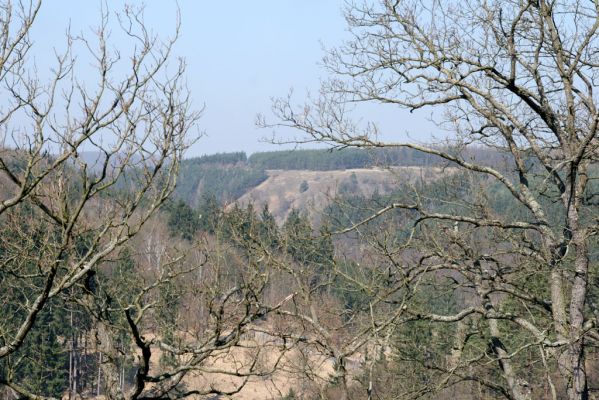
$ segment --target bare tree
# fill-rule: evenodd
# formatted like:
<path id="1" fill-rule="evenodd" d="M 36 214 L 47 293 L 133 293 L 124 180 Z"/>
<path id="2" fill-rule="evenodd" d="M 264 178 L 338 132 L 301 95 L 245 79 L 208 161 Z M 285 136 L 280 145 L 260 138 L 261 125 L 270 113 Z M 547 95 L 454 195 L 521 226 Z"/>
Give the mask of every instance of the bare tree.
<path id="1" fill-rule="evenodd" d="M 322 86 L 322 96 L 298 110 L 287 97 L 273 103 L 278 123 L 258 122 L 265 126 L 291 126 L 308 134 L 295 142 L 325 142 L 337 147 L 406 147 L 437 156 L 463 171 L 471 189 L 480 189 L 466 198 L 446 198 L 457 201 L 455 207 L 441 207 L 442 199 L 423 198 L 418 192 L 404 201 L 386 205 L 364 220 L 350 225 L 343 233 L 358 231 L 382 216 L 401 209 L 410 211 L 414 228 L 401 245 L 391 240 L 373 240 L 395 275 L 403 277 L 395 287 L 381 293 L 403 293 L 407 302 L 394 300 L 399 307 L 394 321 L 399 325 L 416 320 L 455 326 L 456 340 L 450 363 L 428 368 L 446 375 L 436 383 L 451 385 L 452 379 L 474 381 L 507 398 L 544 397 L 542 393 L 530 393 L 531 382 L 526 382 L 528 368 L 520 356 L 533 348 L 544 373 L 535 377 L 545 380 L 548 398 L 589 399 L 589 370 L 597 342 L 596 307 L 589 290 L 595 276 L 590 249 L 596 247 L 597 211 L 593 198 L 597 195 L 597 129 L 599 118 L 596 100 L 599 5 L 589 1 L 493 1 L 383 0 L 372 3 L 347 2 L 346 17 L 353 38 L 344 45 L 328 52 L 324 62 L 333 77 Z M 361 126 L 348 119 L 353 103 L 376 102 L 413 110 L 428 108 L 435 110 L 435 121 L 451 133 L 445 146 L 380 140 L 375 125 Z M 444 279 L 456 291 L 470 293 L 456 313 L 440 314 L 416 303 L 410 292 L 428 276 L 431 291 Z M 507 166 L 494 165 L 465 156 L 464 147 L 479 144 L 506 155 Z M 488 356 L 504 381 L 498 381 L 477 372 L 470 367 Z M 480 351 L 467 361 L 463 349 L 477 337 L 488 341 L 490 352 Z M 493 191 L 505 196 L 509 211 L 500 212 L 490 204 Z M 374 316 L 373 331 L 377 331 L 383 318 Z M 389 304 L 387 294 L 378 294 L 377 301 Z"/>
<path id="2" fill-rule="evenodd" d="M 41 1 L 4 1 L 0 6 L 0 84 L 2 92 L 0 166 L 0 219 L 3 229 L 0 257 L 0 288 L 4 312 L 0 328 L 0 358 L 5 363 L 0 378 L 2 383 L 27 396 L 31 396 L 6 371 L 36 323 L 36 319 L 53 299 L 81 294 L 80 287 L 90 284 L 99 266 L 135 235 L 173 191 L 183 153 L 195 139 L 189 135 L 200 115 L 193 108 L 185 84 L 185 62 L 172 56 L 172 49 L 179 33 L 179 22 L 177 18 L 173 38 L 163 39 L 152 33 L 143 20 L 143 10 L 129 7 L 116 16 L 103 10 L 99 26 L 89 35 L 66 34 L 66 50 L 56 53 L 47 80 L 39 73 L 35 61 L 36 48 L 30 33 L 43 7 Z M 119 44 L 109 41 L 115 36 L 121 40 Z"/>
<path id="3" fill-rule="evenodd" d="M 179 244 L 173 247 L 173 239 L 163 238 L 163 243 L 170 243 L 161 249 L 140 252 L 139 270 L 146 279 L 119 286 L 120 294 L 110 287 L 116 287 L 108 280 L 89 303 L 90 312 L 99 320 L 97 331 L 103 335 L 98 341 L 101 345 L 100 351 L 108 361 L 103 369 L 105 380 L 103 392 L 112 398 L 185 398 L 191 396 L 231 396 L 241 392 L 252 379 L 260 383 L 277 371 L 290 346 L 282 346 L 272 337 L 266 341 L 255 337 L 255 332 L 260 331 L 260 323 L 289 303 L 293 296 L 285 295 L 268 299 L 265 294 L 276 269 L 276 260 L 261 251 L 257 242 L 244 237 L 245 227 L 236 215 L 214 222 L 220 226 L 200 245 Z M 135 359 L 136 377 L 126 391 L 118 385 L 118 362 L 119 352 Z M 121 317 L 118 324 L 102 315 L 102 298 L 112 297 L 120 300 L 109 308 L 112 313 Z M 115 341 L 119 331 L 124 332 L 132 343 L 123 350 Z M 134 241 L 146 241 L 149 229 L 145 228 Z"/>

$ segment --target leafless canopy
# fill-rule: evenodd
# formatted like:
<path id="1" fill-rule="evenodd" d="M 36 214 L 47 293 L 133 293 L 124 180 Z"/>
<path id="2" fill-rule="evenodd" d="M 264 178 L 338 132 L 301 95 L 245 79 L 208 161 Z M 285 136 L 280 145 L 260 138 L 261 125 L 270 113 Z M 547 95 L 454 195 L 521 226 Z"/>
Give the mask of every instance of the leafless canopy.
<path id="1" fill-rule="evenodd" d="M 0 325 L 0 360 L 9 357 L 21 347 L 40 313 L 53 298 L 73 293 L 73 288 L 91 277 L 99 265 L 135 235 L 173 190 L 183 152 L 195 139 L 190 135 L 200 114 L 193 110 L 185 84 L 185 62 L 174 58 L 171 52 L 179 33 L 179 24 L 177 20 L 172 37 L 165 40 L 152 33 L 144 23 L 142 9 L 126 8 L 122 14 L 101 13 L 99 26 L 88 34 L 66 33 L 64 44 L 58 44 L 51 65 L 36 65 L 36 54 L 44 50 L 37 47 L 31 33 L 42 7 L 52 7 L 33 1 L 3 1 L 0 5 L 0 86 L 2 101 L 0 116 L 0 222 L 2 228 L 0 260 L 3 316 Z M 18 383 L 10 381 L 11 376 L 2 376 L 3 383 L 18 389 Z"/>
<path id="2" fill-rule="evenodd" d="M 298 109 L 289 97 L 274 102 L 275 123 L 260 120 L 263 126 L 291 126 L 308 134 L 297 141 L 327 142 L 337 147 L 407 147 L 438 156 L 461 168 L 468 175 L 484 178 L 486 189 L 469 197 L 469 203 L 446 212 L 431 209 L 430 203 L 417 196 L 413 201 L 391 205 L 374 214 L 373 218 L 400 208 L 417 212 L 414 234 L 401 247 L 384 251 L 393 266 L 406 276 L 401 285 L 436 269 L 436 278 L 450 276 L 457 286 L 468 286 L 477 300 L 452 315 L 443 315 L 405 307 L 402 317 L 456 324 L 458 342 L 453 353 L 456 363 L 446 367 L 446 384 L 453 378 L 483 382 L 483 377 L 470 375 L 465 365 L 474 365 L 476 357 L 462 360 L 465 343 L 477 335 L 463 327 L 483 319 L 503 384 L 487 380 L 484 384 L 508 398 L 521 399 L 532 396 L 517 354 L 524 348 L 534 346 L 545 367 L 546 389 L 554 398 L 589 399 L 590 349 L 597 345 L 596 309 L 588 290 L 595 273 L 589 248 L 596 245 L 597 219 L 592 199 L 596 194 L 596 186 L 599 112 L 597 105 L 599 4 L 593 1 L 527 0 L 488 1 L 384 0 L 375 2 L 347 2 L 346 16 L 353 38 L 338 48 L 329 51 L 324 61 L 332 77 L 322 87 L 321 96 Z M 375 125 L 364 128 L 348 119 L 353 103 L 375 102 L 412 110 L 431 108 L 440 127 L 449 131 L 449 147 L 379 139 Z M 505 168 L 464 157 L 459 150 L 470 144 L 494 148 L 508 156 L 509 166 Z M 517 215 L 497 214 L 483 194 L 491 186 L 508 195 L 511 205 L 524 211 Z M 423 256 L 413 267 L 397 259 L 409 249 Z M 521 332 L 524 342 L 513 339 L 507 332 Z M 520 305 L 507 312 L 510 300 Z M 349 230 L 361 228 L 359 221 Z"/>

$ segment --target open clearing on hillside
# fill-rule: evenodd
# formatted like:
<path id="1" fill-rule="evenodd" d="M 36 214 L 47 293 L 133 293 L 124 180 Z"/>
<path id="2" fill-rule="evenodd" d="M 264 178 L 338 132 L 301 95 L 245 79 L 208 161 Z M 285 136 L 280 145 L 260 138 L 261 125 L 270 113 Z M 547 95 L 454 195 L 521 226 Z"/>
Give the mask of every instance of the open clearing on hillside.
<path id="1" fill-rule="evenodd" d="M 388 168 L 353 169 L 326 171 L 292 170 L 267 170 L 268 179 L 239 198 L 236 202 L 243 206 L 252 203 L 259 207 L 267 203 L 270 210 L 279 223 L 285 220 L 287 216 L 292 209 L 307 211 L 313 214 L 319 214 L 330 202 L 335 195 L 339 193 L 368 196 L 377 191 L 381 194 L 388 194 L 395 190 L 399 182 L 406 182 L 431 181 L 449 173 L 454 173 L 456 168 L 424 167 L 394 167 Z"/>

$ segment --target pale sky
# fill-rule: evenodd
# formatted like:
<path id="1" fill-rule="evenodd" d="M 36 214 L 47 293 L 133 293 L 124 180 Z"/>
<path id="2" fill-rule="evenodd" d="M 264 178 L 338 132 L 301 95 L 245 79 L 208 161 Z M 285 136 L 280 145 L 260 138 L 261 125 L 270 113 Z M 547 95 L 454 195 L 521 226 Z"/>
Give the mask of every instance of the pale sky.
<path id="1" fill-rule="evenodd" d="M 199 108 L 205 104 L 206 108 L 199 127 L 208 134 L 190 149 L 188 156 L 243 150 L 248 153 L 266 150 L 276 150 L 281 148 L 260 141 L 261 137 L 270 136 L 272 132 L 255 128 L 255 116 L 259 113 L 268 115 L 272 97 L 285 96 L 292 87 L 299 103 L 307 91 L 317 92 L 320 80 L 326 78 L 326 72 L 319 64 L 323 55 L 322 46 L 331 47 L 340 44 L 347 35 L 345 21 L 342 14 L 343 0 L 209 0 L 179 0 L 182 19 L 182 35 L 176 47 L 176 55 L 184 57 L 188 65 L 188 80 L 195 105 Z M 64 45 L 64 32 L 69 23 L 73 32 L 85 32 L 89 26 L 97 25 L 101 3 L 94 0 L 54 0 L 44 2 L 34 33 L 37 45 L 48 47 Z M 369 107 L 358 118 L 377 121 L 386 135 L 404 133 L 407 129 L 418 138 L 428 134 L 433 128 L 423 117 L 401 111 Z M 166 36 L 173 32 L 177 3 L 169 0 L 146 1 L 146 23 L 157 33 Z M 111 10 L 119 10 L 125 2 L 121 0 L 107 1 Z M 142 4 L 138 0 L 129 4 Z"/>

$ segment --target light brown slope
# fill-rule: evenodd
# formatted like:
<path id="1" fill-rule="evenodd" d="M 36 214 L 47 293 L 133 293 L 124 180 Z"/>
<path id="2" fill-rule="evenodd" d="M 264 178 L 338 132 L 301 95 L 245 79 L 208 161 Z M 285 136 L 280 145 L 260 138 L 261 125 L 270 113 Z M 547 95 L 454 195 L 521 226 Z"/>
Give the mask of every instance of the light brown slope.
<path id="1" fill-rule="evenodd" d="M 412 167 L 396 167 L 392 169 L 373 168 L 369 169 L 356 169 L 325 171 L 291 170 L 271 170 L 267 171 L 269 178 L 261 184 L 248 192 L 238 199 L 237 203 L 243 206 L 251 202 L 258 207 L 267 203 L 271 212 L 279 222 L 284 221 L 287 216 L 292 209 L 307 211 L 317 219 L 317 215 L 324 209 L 336 193 L 344 191 L 357 195 L 370 195 L 376 191 L 382 194 L 389 193 L 395 189 L 398 182 L 414 182 L 420 180 L 434 180 L 446 173 L 452 173 L 451 169 Z M 308 189 L 301 193 L 300 187 L 305 180 Z"/>

